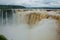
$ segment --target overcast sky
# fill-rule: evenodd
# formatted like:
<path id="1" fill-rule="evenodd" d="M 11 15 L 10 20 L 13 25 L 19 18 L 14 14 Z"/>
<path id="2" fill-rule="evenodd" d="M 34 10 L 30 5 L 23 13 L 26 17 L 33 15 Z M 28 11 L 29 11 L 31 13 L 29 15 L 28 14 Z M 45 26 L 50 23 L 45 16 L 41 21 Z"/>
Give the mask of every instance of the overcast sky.
<path id="1" fill-rule="evenodd" d="M 60 0 L 0 0 L 0 4 L 5 5 L 22 5 L 28 7 L 60 7 Z"/>

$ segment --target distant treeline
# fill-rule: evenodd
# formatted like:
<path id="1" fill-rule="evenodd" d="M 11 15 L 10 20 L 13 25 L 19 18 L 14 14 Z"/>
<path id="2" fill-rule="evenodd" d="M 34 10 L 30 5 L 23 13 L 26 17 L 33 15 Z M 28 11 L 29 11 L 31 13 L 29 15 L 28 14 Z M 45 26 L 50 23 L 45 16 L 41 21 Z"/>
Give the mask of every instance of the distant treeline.
<path id="1" fill-rule="evenodd" d="M 0 5 L 0 9 L 20 9 L 18 8 L 22 9 L 27 7 L 16 5 Z"/>
<path id="2" fill-rule="evenodd" d="M 60 9 L 60 7 L 27 7 L 19 5 L 0 5 L 0 9 Z"/>
<path id="3" fill-rule="evenodd" d="M 60 7 L 26 7 L 29 9 L 60 9 Z"/>

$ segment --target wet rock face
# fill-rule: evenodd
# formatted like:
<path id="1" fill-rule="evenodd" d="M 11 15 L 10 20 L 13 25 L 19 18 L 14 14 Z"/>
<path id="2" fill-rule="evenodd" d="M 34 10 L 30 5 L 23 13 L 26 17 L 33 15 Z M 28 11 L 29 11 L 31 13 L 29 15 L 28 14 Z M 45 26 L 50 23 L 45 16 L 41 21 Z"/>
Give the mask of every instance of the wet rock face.
<path id="1" fill-rule="evenodd" d="M 5 19 L 7 15 L 8 19 L 10 17 L 12 17 L 12 10 L 2 10 L 4 20 Z M 6 15 L 6 13 L 7 13 L 7 14 Z"/>

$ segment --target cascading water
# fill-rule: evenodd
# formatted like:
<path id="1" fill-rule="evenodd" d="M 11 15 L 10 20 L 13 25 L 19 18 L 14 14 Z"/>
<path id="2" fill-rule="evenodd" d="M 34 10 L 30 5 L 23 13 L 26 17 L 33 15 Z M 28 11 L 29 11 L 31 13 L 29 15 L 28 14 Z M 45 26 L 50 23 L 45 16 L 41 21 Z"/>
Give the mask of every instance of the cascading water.
<path id="1" fill-rule="evenodd" d="M 0 34 L 4 35 L 8 40 L 56 40 L 57 39 L 56 36 L 57 32 L 56 34 L 56 30 L 58 26 L 55 20 L 49 19 L 44 19 L 38 22 L 38 24 L 32 26 L 32 29 L 31 26 L 24 22 L 27 22 L 24 20 L 24 16 L 25 14 L 24 13 L 26 12 L 21 12 L 18 14 L 14 13 L 14 12 L 13 8 L 10 16 L 9 12 L 7 12 L 7 11 L 3 13 L 3 12 L 2 10 L 1 14 L 2 12 L 1 17 L 0 21 L 1 19 L 1 25 L 3 26 L 0 26 Z M 27 13 L 28 13 L 28 12 L 27 11 Z M 4 15 L 4 13 L 5 13 L 5 14 Z M 20 14 L 22 15 L 19 15 Z M 24 14 L 24 15 L 23 16 L 23 14 Z M 9 15 L 9 16 L 8 17 L 8 15 Z M 31 19 L 32 19 L 32 18 L 31 17 Z"/>

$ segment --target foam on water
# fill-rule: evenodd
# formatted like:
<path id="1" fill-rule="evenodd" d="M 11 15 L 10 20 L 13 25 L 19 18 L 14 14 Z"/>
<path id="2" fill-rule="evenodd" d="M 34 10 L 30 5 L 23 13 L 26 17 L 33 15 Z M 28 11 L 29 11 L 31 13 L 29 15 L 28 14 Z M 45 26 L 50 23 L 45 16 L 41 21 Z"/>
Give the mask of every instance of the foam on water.
<path id="1" fill-rule="evenodd" d="M 38 22 L 40 23 L 34 26 L 36 27 L 32 29 L 31 32 L 31 40 L 57 40 L 57 33 L 56 28 L 57 30 L 58 25 L 57 25 L 55 20 L 47 19 L 42 20 L 41 22 Z"/>
<path id="2" fill-rule="evenodd" d="M 57 27 L 56 21 L 49 19 L 45 19 L 41 21 L 37 24 L 36 25 L 35 24 L 33 28 L 29 29 L 29 26 L 27 24 L 23 24 L 15 25 L 16 26 L 12 25 L 14 26 L 8 25 L 1 27 L 0 28 L 0 34 L 2 34 L 6 36 L 8 40 L 56 40 L 56 34 L 57 34 L 56 30 L 58 26 Z"/>

